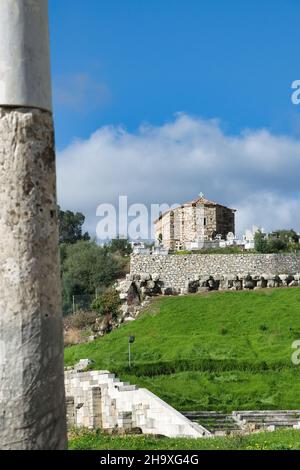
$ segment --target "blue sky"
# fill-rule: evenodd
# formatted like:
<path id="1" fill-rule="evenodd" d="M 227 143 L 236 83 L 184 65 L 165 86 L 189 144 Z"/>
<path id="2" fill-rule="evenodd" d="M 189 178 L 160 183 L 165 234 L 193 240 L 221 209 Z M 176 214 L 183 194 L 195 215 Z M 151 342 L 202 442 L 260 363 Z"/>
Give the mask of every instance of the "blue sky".
<path id="1" fill-rule="evenodd" d="M 206 118 L 219 117 L 231 133 L 247 127 L 254 128 L 267 127 L 277 132 L 293 133 L 298 127 L 299 112 L 292 106 L 289 98 L 291 81 L 298 77 L 299 65 L 299 35 L 300 3 L 296 0 L 143 0 L 62 0 L 50 0 L 52 47 L 52 64 L 58 148 L 65 146 L 75 137 L 86 137 L 101 125 L 122 123 L 132 130 L 145 121 L 154 124 L 165 123 L 175 112 L 182 111 Z M 69 100 L 68 105 L 61 97 L 56 88 L 63 87 L 76 95 L 76 83 L 67 81 L 79 76 L 87 82 L 86 87 L 100 86 L 99 97 L 87 91 L 81 102 L 84 109 Z"/>
<path id="2" fill-rule="evenodd" d="M 63 205 L 87 212 L 90 228 L 95 226 L 95 207 L 103 201 L 114 201 L 117 195 L 126 191 L 132 199 L 148 203 L 154 199 L 171 203 L 192 198 L 202 190 L 212 199 L 217 199 L 240 210 L 241 229 L 253 223 L 264 223 L 254 210 L 254 195 L 269 199 L 271 205 L 280 198 L 286 202 L 285 208 L 300 201 L 299 191 L 294 172 L 300 170 L 298 151 L 300 128 L 300 108 L 291 103 L 291 83 L 299 78 L 300 2 L 296 0 L 106 0 L 49 0 L 50 8 L 54 102 L 58 159 L 59 196 Z M 163 161 L 166 165 L 161 184 L 153 194 L 155 175 L 136 176 L 130 183 L 138 188 L 142 180 L 141 190 L 132 190 L 112 175 L 109 164 L 121 143 L 128 150 L 121 164 L 133 165 L 135 148 L 141 144 L 139 165 L 147 167 L 149 161 L 156 165 Z M 196 173 L 191 169 L 168 176 L 167 169 L 178 155 L 179 160 L 188 151 L 203 155 Z M 214 169 L 227 167 L 236 151 L 235 141 L 243 146 L 243 155 L 230 176 L 225 172 L 207 173 L 207 167 L 214 161 Z M 273 225 L 294 224 L 300 230 L 293 213 L 276 216 Z M 217 139 L 209 124 L 212 119 L 218 119 L 218 132 L 223 134 L 224 140 L 219 147 L 215 147 Z M 146 145 L 152 146 L 151 134 L 162 156 L 157 162 L 157 155 L 142 153 Z M 251 171 L 252 185 L 244 176 L 246 158 L 257 164 Z M 169 147 L 156 139 L 165 134 L 166 126 L 174 126 L 168 136 L 173 142 Z M 74 175 L 75 161 L 79 170 L 87 163 L 87 153 L 90 157 L 89 163 L 90 173 Z M 287 173 L 277 162 L 290 158 L 291 173 Z M 261 174 L 258 154 L 268 162 L 265 173 Z M 104 192 L 100 188 L 106 186 L 102 174 L 111 178 L 111 187 Z M 96 173 L 100 189 L 90 192 Z M 195 136 L 195 125 L 200 125 L 198 136 L 203 132 L 201 143 Z M 151 128 L 146 137 L 140 127 L 146 124 Z M 71 173 L 77 182 L 76 190 L 69 180 Z M 79 183 L 82 187 L 79 197 L 74 197 Z M 226 162 L 222 151 L 228 143 Z M 187 117 L 185 121 L 179 118 L 177 112 Z M 222 162 L 213 160 L 216 153 Z M 269 132 L 266 139 L 261 132 Z M 274 228 L 270 220 L 267 228 Z M 82 145 L 74 144 L 80 138 Z"/>

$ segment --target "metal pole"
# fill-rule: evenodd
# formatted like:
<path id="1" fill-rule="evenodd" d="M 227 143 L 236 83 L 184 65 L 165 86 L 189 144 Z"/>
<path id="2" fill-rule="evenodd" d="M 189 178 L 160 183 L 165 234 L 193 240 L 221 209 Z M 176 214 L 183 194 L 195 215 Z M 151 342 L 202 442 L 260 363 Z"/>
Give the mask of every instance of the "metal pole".
<path id="1" fill-rule="evenodd" d="M 135 336 L 131 336 L 129 337 L 128 350 L 128 354 L 129 368 L 131 368 L 131 343 L 132 345 L 135 341 Z"/>
<path id="2" fill-rule="evenodd" d="M 131 344 L 129 341 L 128 346 L 128 354 L 129 364 L 129 368 L 131 368 Z"/>

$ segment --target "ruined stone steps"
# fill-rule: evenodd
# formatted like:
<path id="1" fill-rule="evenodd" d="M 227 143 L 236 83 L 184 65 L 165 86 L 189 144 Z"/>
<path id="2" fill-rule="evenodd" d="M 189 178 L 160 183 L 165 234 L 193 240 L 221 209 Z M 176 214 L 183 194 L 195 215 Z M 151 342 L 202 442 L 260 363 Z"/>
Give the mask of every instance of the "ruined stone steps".
<path id="1" fill-rule="evenodd" d="M 280 410 L 278 411 L 274 410 L 258 411 L 237 411 L 227 414 L 216 412 L 205 411 L 203 412 L 183 412 L 184 416 L 192 421 L 200 424 L 214 434 L 219 434 L 234 433 L 238 431 L 249 431 L 249 428 L 258 429 L 256 430 L 263 429 L 292 428 L 298 426 L 300 422 L 300 410 Z"/>
<path id="2" fill-rule="evenodd" d="M 202 419 L 217 418 L 225 418 L 229 416 L 231 416 L 230 415 L 217 412 L 201 412 L 195 411 L 197 412 L 182 412 L 187 418 L 192 419 L 199 419 L 204 418 Z"/>
<path id="3" fill-rule="evenodd" d="M 216 412 L 183 412 L 184 416 L 191 420 L 191 421 L 196 422 L 204 427 L 213 433 L 220 432 L 232 432 L 240 430 L 239 426 L 235 420 L 232 415 L 225 414 Z"/>
<path id="4" fill-rule="evenodd" d="M 296 416 L 300 418 L 300 411 L 298 410 L 285 410 L 287 411 L 282 410 L 276 411 L 278 410 L 262 410 L 260 411 L 235 411 L 234 410 L 233 415 L 239 417 L 241 416 L 246 417 L 251 417 L 272 416 L 292 416 L 292 417 Z"/>
<path id="5" fill-rule="evenodd" d="M 280 427 L 286 426 L 290 427 L 299 423 L 300 419 L 300 410 L 289 410 L 285 411 L 279 410 L 280 411 L 273 410 L 275 411 L 255 411 L 237 412 L 233 412 L 234 419 L 235 419 L 243 425 L 248 424 L 254 424 L 263 426 L 267 425 L 282 426 Z"/>

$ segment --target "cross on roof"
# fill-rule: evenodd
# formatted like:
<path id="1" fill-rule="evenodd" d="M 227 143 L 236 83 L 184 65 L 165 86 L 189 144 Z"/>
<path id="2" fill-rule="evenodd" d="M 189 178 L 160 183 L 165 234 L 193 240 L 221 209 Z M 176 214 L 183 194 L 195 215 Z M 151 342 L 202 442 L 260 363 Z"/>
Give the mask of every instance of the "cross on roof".
<path id="1" fill-rule="evenodd" d="M 202 192 L 200 192 L 199 196 L 200 198 L 204 198 L 204 193 Z"/>

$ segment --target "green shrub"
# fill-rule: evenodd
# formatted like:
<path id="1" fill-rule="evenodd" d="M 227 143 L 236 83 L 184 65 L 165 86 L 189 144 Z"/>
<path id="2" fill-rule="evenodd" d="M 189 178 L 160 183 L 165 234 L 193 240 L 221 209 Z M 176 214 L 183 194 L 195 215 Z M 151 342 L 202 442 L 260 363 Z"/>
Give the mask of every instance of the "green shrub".
<path id="1" fill-rule="evenodd" d="M 127 256 L 131 254 L 132 252 L 132 247 L 128 239 L 116 238 L 117 239 L 112 239 L 106 246 L 109 252 L 112 253 L 116 253 L 120 255 L 121 256 Z"/>
<path id="2" fill-rule="evenodd" d="M 95 299 L 91 305 L 92 309 L 96 311 L 100 316 L 110 315 L 115 319 L 119 313 L 119 309 L 121 302 L 119 294 L 114 288 L 109 288 L 102 294 Z"/>
<path id="3" fill-rule="evenodd" d="M 261 231 L 257 231 L 254 236 L 255 250 L 259 253 L 268 253 L 268 243 L 265 233 L 264 235 Z"/>
<path id="4" fill-rule="evenodd" d="M 288 247 L 288 243 L 283 240 L 279 238 L 273 238 L 271 237 L 268 241 L 268 251 L 272 253 L 282 252 L 287 251 Z"/>
<path id="5" fill-rule="evenodd" d="M 96 290 L 104 290 L 110 286 L 119 278 L 124 276 L 128 269 L 129 258 L 122 257 L 116 253 L 111 253 L 107 246 L 99 246 L 93 241 L 79 241 L 73 244 L 68 244 L 60 246 L 62 263 L 61 265 L 63 304 L 64 314 L 69 314 L 72 310 L 73 296 L 93 296 Z"/>
<path id="6" fill-rule="evenodd" d="M 97 313 L 93 311 L 87 311 L 81 310 L 76 313 L 65 318 L 64 322 L 66 326 L 70 328 L 81 329 L 85 329 L 90 327 L 94 325 L 97 318 Z"/>

